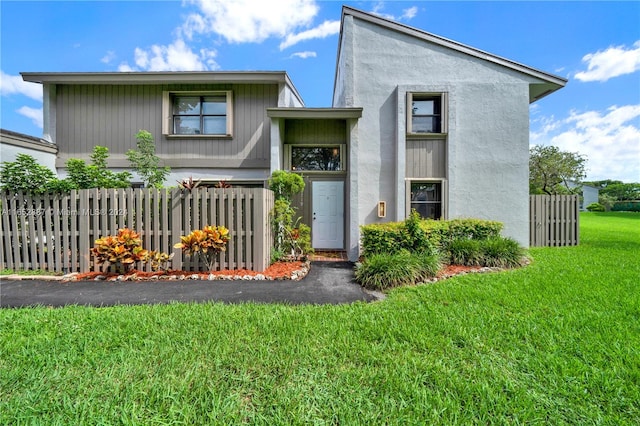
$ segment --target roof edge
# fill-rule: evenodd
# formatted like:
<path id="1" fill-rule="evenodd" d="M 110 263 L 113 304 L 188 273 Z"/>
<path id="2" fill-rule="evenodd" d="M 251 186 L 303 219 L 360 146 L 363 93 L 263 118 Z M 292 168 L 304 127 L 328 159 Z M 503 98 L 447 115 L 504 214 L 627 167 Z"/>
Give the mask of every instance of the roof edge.
<path id="1" fill-rule="evenodd" d="M 83 84 L 118 84 L 127 83 L 148 84 L 182 82 L 192 82 L 196 83 L 205 82 L 288 83 L 292 85 L 290 78 L 285 71 L 172 71 L 166 72 L 161 72 L 20 72 L 24 81 L 36 83 Z"/>

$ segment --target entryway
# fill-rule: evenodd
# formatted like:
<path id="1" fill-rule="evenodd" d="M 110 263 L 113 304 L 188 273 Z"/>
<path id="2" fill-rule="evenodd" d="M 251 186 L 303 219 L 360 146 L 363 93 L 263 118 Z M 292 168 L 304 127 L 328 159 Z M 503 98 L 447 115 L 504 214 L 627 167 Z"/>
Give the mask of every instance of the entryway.
<path id="1" fill-rule="evenodd" d="M 317 249 L 344 249 L 344 181 L 312 181 L 312 246 Z"/>

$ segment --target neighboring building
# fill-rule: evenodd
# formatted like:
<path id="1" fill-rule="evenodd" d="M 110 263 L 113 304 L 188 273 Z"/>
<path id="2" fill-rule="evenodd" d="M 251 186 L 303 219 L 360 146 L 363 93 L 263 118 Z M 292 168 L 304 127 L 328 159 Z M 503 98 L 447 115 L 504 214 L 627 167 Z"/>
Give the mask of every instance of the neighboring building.
<path id="1" fill-rule="evenodd" d="M 587 206 L 591 204 L 599 202 L 599 188 L 593 186 L 587 185 L 577 182 L 570 181 L 566 184 L 569 189 L 573 189 L 579 186 L 581 187 L 582 194 L 581 195 L 579 204 L 579 208 L 581 211 L 585 211 Z"/>
<path id="2" fill-rule="evenodd" d="M 0 162 L 14 162 L 19 154 L 24 154 L 32 156 L 39 164 L 44 165 L 56 173 L 56 168 L 55 164 L 56 160 L 57 146 L 43 139 L 3 129 L 0 129 Z"/>
<path id="3" fill-rule="evenodd" d="M 302 173 L 308 185 L 299 201 L 304 222 L 312 226 L 312 245 L 318 249 L 346 249 L 352 261 L 359 256 L 359 225 L 404 219 L 413 207 L 425 217 L 440 218 L 472 217 L 503 221 L 505 234 L 528 246 L 529 104 L 565 86 L 564 79 L 458 43 L 345 6 L 342 17 L 332 108 L 304 108 L 302 99 L 285 72 L 68 73 L 22 73 L 24 80 L 44 84 L 44 134 L 59 147 L 57 167 L 61 168 L 69 157 L 87 158 L 96 144 L 110 147 L 110 166 L 119 169 L 129 167 L 124 153 L 135 146 L 135 133 L 142 128 L 154 133 L 159 157 L 172 169 L 172 180 L 189 177 L 242 184 L 263 184 L 273 170 L 284 169 Z"/>

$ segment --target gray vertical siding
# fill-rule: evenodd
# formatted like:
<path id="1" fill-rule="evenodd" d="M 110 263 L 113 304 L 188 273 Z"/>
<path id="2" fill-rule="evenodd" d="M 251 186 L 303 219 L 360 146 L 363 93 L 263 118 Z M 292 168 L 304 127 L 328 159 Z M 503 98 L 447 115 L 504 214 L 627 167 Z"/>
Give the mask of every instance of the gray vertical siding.
<path id="1" fill-rule="evenodd" d="M 329 119 L 318 120 L 306 119 L 291 119 L 286 121 L 285 128 L 285 143 L 310 144 L 334 144 L 338 143 L 342 144 L 346 143 L 347 137 L 345 120 Z"/>
<path id="2" fill-rule="evenodd" d="M 443 139 L 427 139 L 423 140 L 407 139 L 406 144 L 406 178 L 446 178 L 446 141 Z"/>
<path id="3" fill-rule="evenodd" d="M 239 160 L 269 160 L 269 142 L 270 122 L 266 115 L 266 108 L 277 106 L 278 85 L 249 84 L 239 85 L 226 84 L 210 85 L 58 85 L 58 104 L 57 141 L 59 148 L 59 164 L 69 158 L 87 158 L 96 145 L 108 146 L 111 154 L 110 158 L 123 159 L 127 150 L 135 147 L 135 134 L 141 129 L 149 130 L 155 137 L 158 155 L 173 160 L 198 158 L 202 159 Z M 234 126 L 232 138 L 193 139 L 172 137 L 168 138 L 162 135 L 162 92 L 167 91 L 191 90 L 233 90 Z"/>

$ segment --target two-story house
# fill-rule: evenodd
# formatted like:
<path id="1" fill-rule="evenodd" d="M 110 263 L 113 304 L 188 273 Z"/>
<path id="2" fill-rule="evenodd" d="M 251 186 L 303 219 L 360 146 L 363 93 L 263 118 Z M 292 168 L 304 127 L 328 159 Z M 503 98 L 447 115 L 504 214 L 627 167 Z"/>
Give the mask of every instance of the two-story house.
<path id="1" fill-rule="evenodd" d="M 227 180 L 237 184 L 263 184 L 273 170 L 284 169 L 302 173 L 308 185 L 299 201 L 304 222 L 312 226 L 312 246 L 321 249 L 345 249 L 352 261 L 359 256 L 360 225 L 404 219 L 413 208 L 425 217 L 438 218 L 472 217 L 502 221 L 505 234 L 528 246 L 529 104 L 565 86 L 565 79 L 393 21 L 343 6 L 332 108 L 304 108 L 302 99 L 285 72 L 70 73 L 22 73 L 24 80 L 44 84 L 44 138 L 58 144 L 58 168 L 70 157 L 87 158 L 95 144 L 110 147 L 111 168 L 128 168 L 125 152 L 135 146 L 134 134 L 141 128 L 153 132 L 159 156 L 173 169 L 172 180 L 190 176 L 208 181 Z"/>

